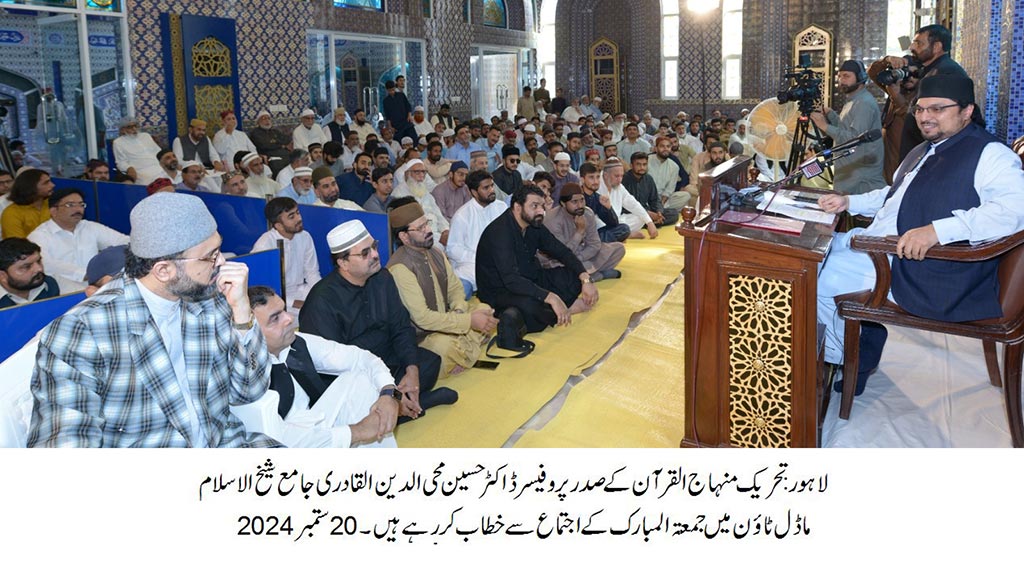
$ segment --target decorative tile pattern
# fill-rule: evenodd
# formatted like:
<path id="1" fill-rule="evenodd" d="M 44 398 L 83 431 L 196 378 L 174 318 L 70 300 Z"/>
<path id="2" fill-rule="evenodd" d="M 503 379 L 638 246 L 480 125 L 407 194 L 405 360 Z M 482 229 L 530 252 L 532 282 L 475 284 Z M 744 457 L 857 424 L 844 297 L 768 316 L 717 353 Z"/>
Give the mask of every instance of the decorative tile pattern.
<path id="1" fill-rule="evenodd" d="M 1003 18 L 1003 42 L 1000 49 L 1003 76 L 1005 76 L 1005 82 L 1000 84 L 1000 99 L 1005 101 L 1005 111 L 1001 110 L 998 133 L 1008 141 L 1012 141 L 1024 135 L 1024 67 L 1024 16 L 1024 0 L 1004 0 L 1005 8 Z"/>
<path id="2" fill-rule="evenodd" d="M 167 106 L 164 91 L 161 41 L 158 16 L 163 12 L 235 18 L 237 28 L 240 89 L 243 118 L 250 122 L 259 110 L 271 105 L 284 105 L 294 112 L 308 104 L 307 50 L 306 29 L 314 29 L 423 40 L 424 49 L 410 48 L 420 42 L 407 41 L 406 57 L 412 67 L 422 60 L 423 78 L 409 71 L 409 83 L 423 82 L 426 98 L 422 99 L 419 92 L 409 92 L 413 103 L 425 102 L 431 109 L 454 96 L 462 100 L 452 104 L 453 114 L 468 117 L 472 106 L 469 66 L 470 44 L 476 43 L 533 49 L 536 44 L 534 6 L 531 0 L 506 0 L 510 29 L 485 28 L 481 25 L 467 25 L 463 20 L 463 0 L 434 0 L 433 17 L 424 19 L 420 0 L 387 0 L 385 12 L 335 8 L 330 0 L 311 0 L 289 3 L 287 11 L 275 0 L 136 0 L 128 5 L 133 74 L 136 80 L 136 112 L 145 128 L 150 132 L 165 125 Z M 474 22 L 482 22 L 482 0 L 472 0 Z M 283 119 L 280 124 L 287 125 L 291 120 Z"/>

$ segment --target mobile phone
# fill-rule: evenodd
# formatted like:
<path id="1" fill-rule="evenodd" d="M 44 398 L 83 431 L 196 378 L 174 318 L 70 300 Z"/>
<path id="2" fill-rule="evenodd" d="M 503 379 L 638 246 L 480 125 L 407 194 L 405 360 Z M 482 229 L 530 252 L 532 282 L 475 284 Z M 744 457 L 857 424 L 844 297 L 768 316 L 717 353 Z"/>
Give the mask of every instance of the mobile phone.
<path id="1" fill-rule="evenodd" d="M 479 360 L 474 363 L 473 367 L 483 369 L 489 370 L 493 370 L 497 369 L 500 364 L 499 362 L 483 360 Z"/>

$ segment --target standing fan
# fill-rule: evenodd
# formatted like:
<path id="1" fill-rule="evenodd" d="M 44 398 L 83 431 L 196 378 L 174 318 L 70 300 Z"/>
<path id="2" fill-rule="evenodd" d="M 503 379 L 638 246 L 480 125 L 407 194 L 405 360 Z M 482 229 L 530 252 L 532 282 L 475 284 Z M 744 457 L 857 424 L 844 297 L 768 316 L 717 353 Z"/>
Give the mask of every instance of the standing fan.
<path id="1" fill-rule="evenodd" d="M 793 141 L 798 129 L 798 120 L 801 115 L 797 103 L 791 102 L 780 104 L 776 98 L 769 98 L 759 103 L 748 115 L 748 135 L 752 137 L 750 144 L 756 153 L 774 164 L 774 175 L 779 178 L 781 170 L 781 162 L 789 161 Z"/>

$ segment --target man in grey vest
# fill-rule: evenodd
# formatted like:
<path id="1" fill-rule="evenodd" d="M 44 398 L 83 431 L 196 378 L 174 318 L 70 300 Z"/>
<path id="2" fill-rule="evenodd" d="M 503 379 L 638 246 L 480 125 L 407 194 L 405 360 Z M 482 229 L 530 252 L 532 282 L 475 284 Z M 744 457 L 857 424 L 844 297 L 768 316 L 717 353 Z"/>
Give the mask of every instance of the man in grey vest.
<path id="1" fill-rule="evenodd" d="M 188 129 L 188 134 L 182 137 L 175 138 L 172 145 L 172 150 L 179 161 L 197 161 L 203 164 L 204 168 L 224 172 L 227 168 L 214 148 L 206 134 L 206 122 L 200 119 L 191 119 Z"/>

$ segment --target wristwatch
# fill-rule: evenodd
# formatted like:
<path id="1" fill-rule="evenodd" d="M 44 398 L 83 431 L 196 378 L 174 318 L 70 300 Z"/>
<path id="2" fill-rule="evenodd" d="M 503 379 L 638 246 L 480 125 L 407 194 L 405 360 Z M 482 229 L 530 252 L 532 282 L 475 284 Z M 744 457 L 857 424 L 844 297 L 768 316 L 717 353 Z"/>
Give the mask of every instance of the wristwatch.
<path id="1" fill-rule="evenodd" d="M 396 387 L 392 387 L 390 388 L 386 388 L 380 391 L 379 395 L 380 397 L 389 396 L 396 400 L 400 403 L 403 397 L 403 393 Z"/>
<path id="2" fill-rule="evenodd" d="M 237 330 L 242 331 L 246 331 L 252 328 L 254 324 L 255 318 L 254 312 L 250 311 L 250 316 L 248 322 L 244 323 L 233 323 L 233 327 Z"/>

